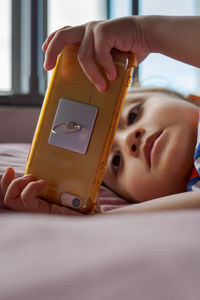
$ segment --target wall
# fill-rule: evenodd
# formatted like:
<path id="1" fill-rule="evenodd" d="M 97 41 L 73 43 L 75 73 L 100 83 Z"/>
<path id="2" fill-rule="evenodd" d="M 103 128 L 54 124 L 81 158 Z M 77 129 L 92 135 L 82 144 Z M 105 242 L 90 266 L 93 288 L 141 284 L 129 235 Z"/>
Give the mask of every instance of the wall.
<path id="1" fill-rule="evenodd" d="M 31 143 L 34 132 L 36 126 L 40 111 L 40 108 L 12 107 L 0 106 L 0 143 Z"/>

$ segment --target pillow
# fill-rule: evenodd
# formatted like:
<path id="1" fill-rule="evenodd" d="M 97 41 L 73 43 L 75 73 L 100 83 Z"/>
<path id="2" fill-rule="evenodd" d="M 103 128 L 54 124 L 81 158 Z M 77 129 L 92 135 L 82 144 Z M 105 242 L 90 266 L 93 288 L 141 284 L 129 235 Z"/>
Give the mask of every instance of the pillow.
<path id="1" fill-rule="evenodd" d="M 18 143 L 7 143 L 3 144 L 0 144 L 0 179 L 7 167 L 10 166 L 14 168 L 16 173 L 16 177 L 23 175 L 26 164 L 28 153 L 31 145 L 30 144 Z M 97 197 L 98 206 L 100 207 L 100 211 L 103 212 L 113 209 L 117 208 L 122 207 L 128 204 L 128 202 L 115 194 L 110 190 L 107 188 L 103 186 L 101 186 Z M 1 190 L 0 192 L 0 206 L 2 210 L 3 208 L 3 198 Z"/>

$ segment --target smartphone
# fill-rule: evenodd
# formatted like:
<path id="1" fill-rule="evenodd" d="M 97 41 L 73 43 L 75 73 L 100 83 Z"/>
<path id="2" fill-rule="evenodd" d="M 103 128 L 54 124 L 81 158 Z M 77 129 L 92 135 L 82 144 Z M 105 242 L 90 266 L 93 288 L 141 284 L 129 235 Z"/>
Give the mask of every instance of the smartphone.
<path id="1" fill-rule="evenodd" d="M 95 86 L 91 83 L 83 71 L 77 59 L 79 49 L 79 45 L 70 45 L 65 47 L 59 56 L 48 86 L 33 139 L 27 162 L 25 174 L 32 174 L 35 179 L 44 179 L 46 182 L 46 188 L 38 195 L 47 201 L 74 209 L 86 214 L 93 212 L 96 206 L 96 197 L 104 176 L 107 160 L 118 124 L 123 105 L 132 76 L 133 70 L 136 64 L 136 60 L 134 54 L 114 51 L 112 55 L 117 71 L 117 79 L 112 82 L 107 81 L 107 89 L 103 92 L 98 91 Z M 106 77 L 101 68 L 99 67 L 102 74 Z"/>

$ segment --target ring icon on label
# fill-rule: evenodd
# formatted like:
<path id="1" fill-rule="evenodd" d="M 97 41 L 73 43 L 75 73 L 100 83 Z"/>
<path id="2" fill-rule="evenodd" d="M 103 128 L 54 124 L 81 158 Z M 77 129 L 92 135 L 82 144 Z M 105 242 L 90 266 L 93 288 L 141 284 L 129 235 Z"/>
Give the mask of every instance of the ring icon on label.
<path id="1" fill-rule="evenodd" d="M 55 134 L 68 134 L 75 133 L 81 130 L 81 125 L 76 122 L 72 121 L 70 121 L 65 123 L 59 124 L 53 127 L 53 129 L 51 129 L 51 132 Z"/>

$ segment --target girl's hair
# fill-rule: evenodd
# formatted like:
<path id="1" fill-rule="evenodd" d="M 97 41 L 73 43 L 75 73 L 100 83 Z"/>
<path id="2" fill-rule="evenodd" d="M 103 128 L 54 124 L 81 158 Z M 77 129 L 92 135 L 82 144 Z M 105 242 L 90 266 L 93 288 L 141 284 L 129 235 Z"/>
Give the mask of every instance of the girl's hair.
<path id="1" fill-rule="evenodd" d="M 189 95 L 185 95 L 176 91 L 165 88 L 130 88 L 128 92 L 129 95 L 133 93 L 140 93 L 149 92 L 162 93 L 173 96 L 178 97 L 178 98 L 192 103 L 198 106 L 200 106 L 200 97 L 191 94 Z"/>
<path id="2" fill-rule="evenodd" d="M 146 92 L 149 93 L 149 92 L 162 93 L 173 96 L 175 96 L 181 99 L 188 101 L 189 99 L 188 97 L 180 93 L 173 90 L 172 90 L 165 88 L 130 88 L 128 92 L 128 94 L 135 93 L 139 93 L 143 92 L 142 93 Z"/>

